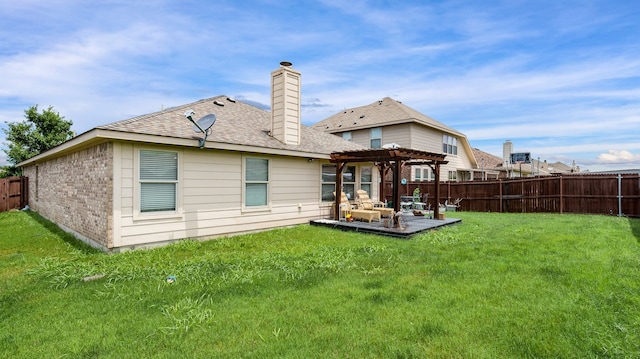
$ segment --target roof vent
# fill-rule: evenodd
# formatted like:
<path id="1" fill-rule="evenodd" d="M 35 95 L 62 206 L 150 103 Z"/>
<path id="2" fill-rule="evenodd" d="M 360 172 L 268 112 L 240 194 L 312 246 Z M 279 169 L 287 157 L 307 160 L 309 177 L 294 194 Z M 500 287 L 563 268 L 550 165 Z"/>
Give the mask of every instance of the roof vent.
<path id="1" fill-rule="evenodd" d="M 362 116 L 361 114 L 359 118 L 361 118 L 361 119 L 365 117 L 365 116 L 363 113 Z"/>
<path id="2" fill-rule="evenodd" d="M 224 103 L 217 100 L 216 99 L 213 103 L 216 105 L 220 106 L 224 106 L 225 105 Z"/>
<path id="3" fill-rule="evenodd" d="M 236 100 L 234 98 L 228 97 L 227 96 L 227 101 L 234 103 L 236 103 Z"/>
<path id="4" fill-rule="evenodd" d="M 281 63 L 280 61 L 280 66 L 285 67 L 291 67 L 292 65 L 292 63 L 287 61 L 282 61 Z"/>

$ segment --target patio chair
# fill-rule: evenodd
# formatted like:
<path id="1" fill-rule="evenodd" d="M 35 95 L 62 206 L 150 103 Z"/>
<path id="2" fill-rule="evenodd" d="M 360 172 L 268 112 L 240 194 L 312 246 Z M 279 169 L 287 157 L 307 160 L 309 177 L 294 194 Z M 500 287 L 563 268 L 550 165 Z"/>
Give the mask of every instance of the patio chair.
<path id="1" fill-rule="evenodd" d="M 353 207 L 350 211 L 352 218 L 362 220 L 366 220 L 370 223 L 373 219 L 380 221 L 381 217 L 381 213 L 379 211 L 363 209 L 358 208 L 353 210 Z M 341 192 L 341 203 L 349 203 L 349 200 L 344 192 Z"/>
<path id="2" fill-rule="evenodd" d="M 342 195 L 340 205 L 340 210 L 338 213 L 338 220 L 343 221 L 341 220 L 346 220 L 346 215 L 351 213 L 352 207 L 347 197 L 343 192 Z M 336 193 L 337 192 L 333 192 L 334 197 L 335 199 Z M 333 208 L 335 208 L 335 203 L 334 201 Z"/>
<path id="3" fill-rule="evenodd" d="M 358 208 L 361 209 L 379 211 L 382 217 L 392 217 L 394 214 L 394 208 L 386 208 L 381 206 L 377 208 L 374 203 L 371 199 L 366 191 L 361 189 L 356 191 L 358 198 Z"/>

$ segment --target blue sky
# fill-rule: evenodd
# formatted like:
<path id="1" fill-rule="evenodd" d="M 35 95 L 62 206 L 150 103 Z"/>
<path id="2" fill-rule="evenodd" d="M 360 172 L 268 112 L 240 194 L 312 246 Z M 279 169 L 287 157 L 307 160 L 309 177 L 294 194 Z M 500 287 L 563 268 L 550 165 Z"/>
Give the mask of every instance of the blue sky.
<path id="1" fill-rule="evenodd" d="M 532 158 L 576 164 L 591 171 L 640 167 L 640 1 L 587 1 L 391 1 L 331 0 L 309 1 L 197 1 L 193 0 L 111 1 L 21 0 L 1 3 L 0 13 L 0 127 L 6 128 L 5 121 L 23 121 L 25 109 L 37 103 L 41 109 L 51 106 L 72 122 L 78 134 L 104 124 L 222 94 L 269 105 L 270 72 L 286 59 L 303 75 L 303 123 L 313 124 L 345 108 L 361 106 L 389 96 L 467 135 L 472 146 L 501 157 L 503 141 L 511 139 L 517 152 L 531 152 Z M 0 164 L 6 164 L 5 152 L 0 152 Z"/>

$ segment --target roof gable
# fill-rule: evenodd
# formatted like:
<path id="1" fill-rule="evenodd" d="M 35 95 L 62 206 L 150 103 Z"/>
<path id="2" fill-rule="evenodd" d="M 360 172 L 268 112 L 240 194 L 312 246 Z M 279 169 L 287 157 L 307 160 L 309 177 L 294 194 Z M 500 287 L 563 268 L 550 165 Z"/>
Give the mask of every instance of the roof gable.
<path id="1" fill-rule="evenodd" d="M 412 122 L 417 123 L 446 132 L 462 136 L 463 134 L 437 121 L 430 117 L 419 112 L 404 104 L 389 97 L 383 99 L 367 105 L 344 110 L 332 116 L 313 125 L 311 127 L 330 133 L 335 133 L 353 130 L 403 123 Z"/>

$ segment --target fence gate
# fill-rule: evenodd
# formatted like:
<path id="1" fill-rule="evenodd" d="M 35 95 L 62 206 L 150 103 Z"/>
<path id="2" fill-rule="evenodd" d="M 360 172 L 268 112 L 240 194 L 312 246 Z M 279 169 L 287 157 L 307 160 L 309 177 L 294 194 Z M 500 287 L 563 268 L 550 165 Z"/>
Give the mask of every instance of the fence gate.
<path id="1" fill-rule="evenodd" d="M 27 204 L 27 199 L 28 181 L 27 177 L 10 177 L 0 179 L 0 212 L 8 211 L 8 210 L 24 208 Z"/>

